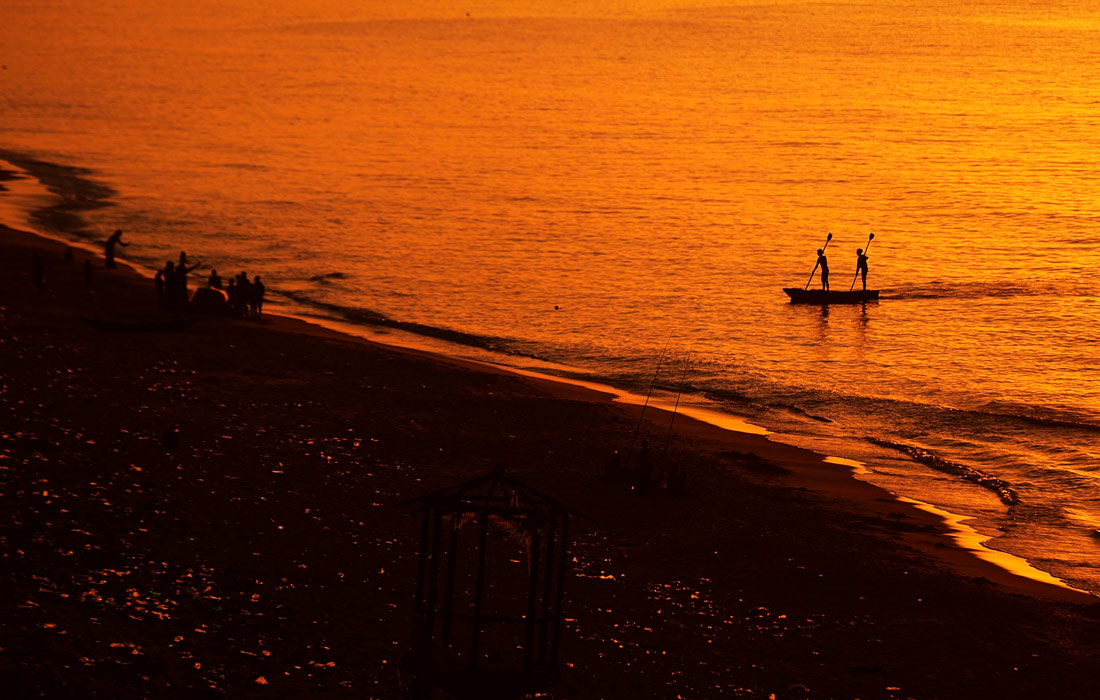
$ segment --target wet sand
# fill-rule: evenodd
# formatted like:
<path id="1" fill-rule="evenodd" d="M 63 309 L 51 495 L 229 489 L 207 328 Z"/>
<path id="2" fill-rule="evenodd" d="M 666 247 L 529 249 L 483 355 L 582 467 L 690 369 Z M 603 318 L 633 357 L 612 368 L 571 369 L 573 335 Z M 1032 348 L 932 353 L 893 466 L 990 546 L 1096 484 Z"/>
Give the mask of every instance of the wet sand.
<path id="1" fill-rule="evenodd" d="M 1014 576 L 954 546 L 940 520 L 855 479 L 818 455 L 678 417 L 670 452 L 689 474 L 689 496 L 639 495 L 601 477 L 612 450 L 628 444 L 640 410 L 594 391 L 356 339 L 291 319 L 268 317 L 263 323 L 205 317 L 179 330 L 104 333 L 87 324 L 87 317 L 157 317 L 151 282 L 124 268 L 106 271 L 96 259 L 90 286 L 85 283 L 82 251 L 65 261 L 61 244 L 3 228 L 0 237 L 0 477 L 3 486 L 4 634 L 0 664 L 13 697 L 405 697 L 401 661 L 409 651 L 419 520 L 393 504 L 505 465 L 509 472 L 588 516 L 574 523 L 574 576 L 568 581 L 562 677 L 553 697 L 1017 698 L 1093 696 L 1100 651 L 1100 603 L 1091 597 Z M 32 247 L 45 258 L 47 291 L 38 295 L 30 280 Z M 662 444 L 670 416 L 650 410 L 643 433 Z"/>

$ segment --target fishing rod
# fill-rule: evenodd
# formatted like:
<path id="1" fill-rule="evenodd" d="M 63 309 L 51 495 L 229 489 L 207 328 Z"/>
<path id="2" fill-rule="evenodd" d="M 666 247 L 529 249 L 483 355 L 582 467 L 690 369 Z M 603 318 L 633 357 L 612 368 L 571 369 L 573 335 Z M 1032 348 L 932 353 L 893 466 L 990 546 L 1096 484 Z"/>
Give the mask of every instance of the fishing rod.
<path id="1" fill-rule="evenodd" d="M 686 374 L 690 365 L 690 360 L 693 348 L 689 348 L 685 362 L 680 384 L 676 399 L 668 432 L 666 436 L 666 441 L 664 447 L 664 454 L 667 454 L 669 444 L 678 410 L 678 406 L 686 378 Z"/>
<path id="2" fill-rule="evenodd" d="M 662 365 L 666 355 L 672 335 L 671 331 L 663 349 L 647 394 L 639 419 L 632 436 L 627 452 L 625 461 L 623 465 L 624 469 L 628 467 L 630 462 L 635 442 L 638 436 L 643 419 Z"/>
<path id="3" fill-rule="evenodd" d="M 815 274 L 817 270 L 820 263 L 820 254 L 819 259 L 814 268 L 803 290 L 807 289 Z M 826 242 L 821 250 L 823 255 L 834 234 L 828 233 Z"/>
<path id="4" fill-rule="evenodd" d="M 875 236 L 876 235 L 870 232 L 868 241 L 863 251 L 864 256 L 869 249 L 869 247 Z M 854 288 L 854 284 L 859 274 L 859 270 L 858 261 L 857 262 L 857 268 L 850 287 L 850 293 Z"/>

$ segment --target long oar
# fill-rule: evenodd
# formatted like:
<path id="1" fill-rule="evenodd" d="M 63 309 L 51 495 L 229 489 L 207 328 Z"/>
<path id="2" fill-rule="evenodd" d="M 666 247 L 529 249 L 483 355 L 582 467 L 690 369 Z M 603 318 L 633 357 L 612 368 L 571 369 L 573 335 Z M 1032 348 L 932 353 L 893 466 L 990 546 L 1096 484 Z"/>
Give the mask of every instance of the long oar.
<path id="1" fill-rule="evenodd" d="M 808 287 L 813 278 L 813 277 L 817 270 L 820 262 L 817 262 L 804 288 L 804 289 L 808 289 Z M 827 247 L 833 236 L 830 232 L 827 236 L 827 240 L 825 245 L 821 248 L 823 254 Z"/>
<path id="2" fill-rule="evenodd" d="M 863 250 L 863 254 L 866 255 L 870 245 L 874 238 L 875 234 L 871 233 L 869 236 L 868 242 Z M 859 274 L 858 260 L 857 263 L 857 269 L 852 281 L 850 288 L 850 293 L 854 288 L 854 284 Z"/>
<path id="3" fill-rule="evenodd" d="M 690 347 L 685 362 L 685 363 L 677 396 L 672 415 L 668 432 L 666 436 L 666 441 L 664 447 L 664 454 L 667 454 L 669 444 L 678 410 L 678 406 L 682 393 L 683 388 L 686 378 L 686 374 L 689 368 L 692 350 Z"/>

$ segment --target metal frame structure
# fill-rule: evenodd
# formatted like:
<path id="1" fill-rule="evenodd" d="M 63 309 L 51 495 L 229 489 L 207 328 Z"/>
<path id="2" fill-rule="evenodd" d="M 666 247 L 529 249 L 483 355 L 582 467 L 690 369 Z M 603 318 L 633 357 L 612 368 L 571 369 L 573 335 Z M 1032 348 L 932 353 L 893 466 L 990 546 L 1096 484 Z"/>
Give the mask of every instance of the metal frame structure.
<path id="1" fill-rule="evenodd" d="M 415 597 L 415 631 L 412 661 L 413 697 L 427 697 L 434 686 L 459 698 L 513 698 L 547 688 L 557 681 L 565 580 L 569 572 L 568 529 L 572 511 L 553 499 L 517 481 L 499 467 L 489 474 L 403 503 L 422 505 L 420 546 Z M 500 534 L 513 541 L 507 551 L 526 550 L 526 581 L 493 565 L 489 552 Z M 490 627 L 497 642 L 506 639 L 507 658 L 496 651 L 486 652 L 482 641 Z M 513 607 L 522 602 L 522 610 L 503 612 L 496 609 L 506 597 L 503 592 L 510 591 Z M 522 567 L 522 559 L 507 559 L 515 568 Z M 511 657 L 522 648 L 522 659 Z M 469 634 L 455 633 L 459 626 Z"/>

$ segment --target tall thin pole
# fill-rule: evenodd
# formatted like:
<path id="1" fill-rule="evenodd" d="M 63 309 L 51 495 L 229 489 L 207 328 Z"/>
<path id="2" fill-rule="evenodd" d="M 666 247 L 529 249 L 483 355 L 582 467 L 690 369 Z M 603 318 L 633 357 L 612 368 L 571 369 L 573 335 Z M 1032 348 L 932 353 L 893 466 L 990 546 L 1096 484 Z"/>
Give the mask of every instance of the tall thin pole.
<path id="1" fill-rule="evenodd" d="M 542 605 L 541 618 L 539 626 L 539 634 L 537 658 L 539 664 L 544 663 L 547 650 L 552 597 L 554 554 L 556 548 L 555 536 L 557 532 L 557 525 L 556 520 L 550 520 L 547 529 L 547 536 L 544 566 L 544 577 L 542 593 Z"/>
<path id="2" fill-rule="evenodd" d="M 564 516 L 562 522 L 556 600 L 555 612 L 553 620 L 553 628 L 551 654 L 550 662 L 552 667 L 556 667 L 559 658 L 560 638 L 560 630 L 563 613 L 564 593 L 564 584 L 570 568 L 570 561 L 568 555 L 568 516 Z"/>
<path id="3" fill-rule="evenodd" d="M 683 371 L 679 388 L 674 406 L 674 410 L 672 416 L 664 447 L 664 452 L 666 455 L 673 430 L 674 423 L 677 415 L 678 407 L 682 393 L 683 388 L 686 378 L 686 374 L 690 365 L 690 361 L 692 348 L 689 348 Z"/>
<path id="4" fill-rule="evenodd" d="M 473 629 L 469 667 L 475 671 L 479 662 L 479 648 L 480 642 L 482 605 L 483 601 L 488 527 L 488 512 L 483 510 L 479 512 L 478 522 L 479 526 L 478 553 L 478 559 L 475 586 L 475 593 L 473 617 Z"/>
<path id="5" fill-rule="evenodd" d="M 535 656 L 536 619 L 538 600 L 538 588 L 541 545 L 541 539 L 539 529 L 534 529 L 531 535 L 530 554 L 530 563 L 527 612 L 525 622 L 524 651 L 524 669 L 527 674 L 532 672 Z M 529 526 L 532 519 L 530 517 L 526 520 Z"/>
<path id="6" fill-rule="evenodd" d="M 672 335 L 671 331 L 670 333 L 660 357 L 645 400 L 638 422 L 632 435 L 631 441 L 628 448 L 625 461 L 623 465 L 624 469 L 628 467 L 630 462 L 635 442 L 638 436 L 646 410 L 653 392 L 654 387 L 666 354 Z"/>

